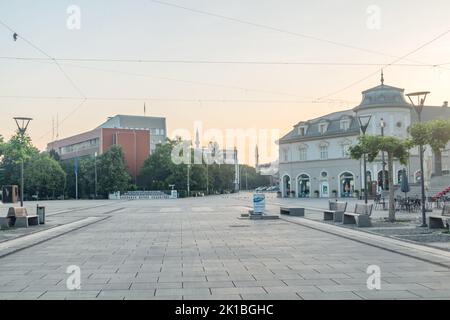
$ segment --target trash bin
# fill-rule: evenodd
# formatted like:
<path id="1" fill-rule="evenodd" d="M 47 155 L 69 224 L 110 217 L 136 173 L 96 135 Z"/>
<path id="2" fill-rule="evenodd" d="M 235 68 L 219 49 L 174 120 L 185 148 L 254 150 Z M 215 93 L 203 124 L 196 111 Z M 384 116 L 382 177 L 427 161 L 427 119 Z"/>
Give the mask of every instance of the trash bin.
<path id="1" fill-rule="evenodd" d="M 39 220 L 39 224 L 45 224 L 45 208 L 46 207 L 37 205 L 37 213 Z"/>

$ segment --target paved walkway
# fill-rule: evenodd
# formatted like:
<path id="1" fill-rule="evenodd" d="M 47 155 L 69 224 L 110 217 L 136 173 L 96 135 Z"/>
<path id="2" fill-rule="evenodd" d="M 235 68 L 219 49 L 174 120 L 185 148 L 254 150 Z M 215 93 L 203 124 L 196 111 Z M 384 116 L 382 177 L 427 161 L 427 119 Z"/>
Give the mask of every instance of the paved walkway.
<path id="1" fill-rule="evenodd" d="M 446 267 L 423 261 L 284 220 L 266 221 L 254 221 L 237 219 L 250 203 L 245 195 L 238 196 L 197 198 L 193 199 L 109 202 L 106 207 L 88 208 L 104 202 L 80 202 L 72 211 L 51 216 L 55 224 L 66 224 L 66 228 L 53 238 L 43 233 L 33 234 L 38 244 L 0 257 L 0 299 L 270 299 L 416 299 L 427 298 L 450 299 L 450 270 Z M 81 290 L 69 291 L 66 285 L 66 268 L 75 264 L 81 268 Z M 367 267 L 375 264 L 381 268 L 381 290 L 367 290 Z M 66 204 L 56 202 L 47 204 L 49 211 L 58 212 Z M 5 242 L 18 246 L 17 241 L 27 242 L 28 235 Z M 65 221 L 76 222 L 73 229 Z"/>

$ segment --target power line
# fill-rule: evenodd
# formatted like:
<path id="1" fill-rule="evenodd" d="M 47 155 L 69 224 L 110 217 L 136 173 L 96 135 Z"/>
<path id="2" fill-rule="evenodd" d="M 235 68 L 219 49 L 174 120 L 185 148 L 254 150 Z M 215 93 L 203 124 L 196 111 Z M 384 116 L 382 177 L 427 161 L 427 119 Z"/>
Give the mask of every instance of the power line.
<path id="1" fill-rule="evenodd" d="M 236 86 L 198 81 L 189 80 L 167 77 L 156 76 L 145 74 L 116 70 L 85 66 L 70 64 L 64 64 L 65 66 L 77 68 L 97 71 L 124 75 L 131 76 L 144 77 L 163 80 L 170 81 L 185 83 L 190 84 L 206 86 L 215 87 L 238 90 L 248 92 L 257 92 L 269 94 L 285 95 L 287 96 L 300 97 L 297 95 L 292 93 L 276 91 L 272 90 L 266 90 Z"/>
<path id="2" fill-rule="evenodd" d="M 274 100 L 260 99 L 230 99 L 208 98 L 167 98 L 145 97 L 85 97 L 83 101 L 148 101 L 171 102 L 189 103 L 193 102 L 222 103 L 274 103 L 281 104 L 279 103 L 294 104 L 323 104 L 336 102 L 338 100 L 324 100 L 320 101 L 314 100 L 280 100 L 272 99 Z M 80 97 L 62 96 L 29 96 L 7 95 L 1 95 L 0 99 L 44 100 L 80 100 Z"/>
<path id="3" fill-rule="evenodd" d="M 199 99 L 177 98 L 168 98 L 138 97 L 84 97 L 82 101 L 77 103 L 74 109 L 59 122 L 59 126 L 67 120 L 83 106 L 88 100 L 97 101 L 156 101 L 161 102 L 196 103 L 200 102 L 213 103 L 259 103 L 266 104 L 264 103 L 289 104 L 319 104 L 330 103 L 331 101 L 301 100 L 263 100 L 241 99 L 217 99 L 203 98 Z M 0 99 L 19 99 L 42 100 L 80 100 L 80 97 L 56 96 L 8 96 L 2 95 Z M 40 141 L 54 130 L 52 128 L 37 139 L 36 141 Z"/>
<path id="4" fill-rule="evenodd" d="M 81 90 L 76 84 L 73 80 L 64 70 L 55 58 L 53 57 L 45 51 L 33 43 L 29 40 L 22 36 L 17 32 L 1 20 L 0 19 L 0 24 L 6 28 L 8 30 L 18 36 L 16 37 L 21 39 L 33 48 L 42 54 L 46 56 L 49 60 L 53 61 L 63 75 L 66 79 L 80 96 L 85 97 L 84 93 Z"/>
<path id="5" fill-rule="evenodd" d="M 261 93 L 282 95 L 295 97 L 300 98 L 305 98 L 293 93 L 277 91 L 273 90 L 267 90 L 234 86 L 223 84 L 212 83 L 200 81 L 187 80 L 168 77 L 155 76 L 146 74 L 136 73 L 124 71 L 109 69 L 78 65 L 67 63 L 61 63 L 66 67 L 70 67 L 91 70 L 110 73 L 114 73 L 123 75 L 132 76 L 144 77 L 169 81 L 173 81 L 183 83 L 198 85 L 231 89 L 247 92 L 257 92 Z M 333 101 L 338 102 L 346 102 L 346 100 L 340 99 L 333 99 Z M 46 61 L 48 60 L 41 61 L 39 59 L 39 63 L 50 63 Z"/>
<path id="6" fill-rule="evenodd" d="M 18 37 L 21 39 L 33 48 L 39 52 L 44 55 L 56 65 L 59 70 L 79 95 L 83 97 L 82 102 L 76 105 L 68 115 L 60 122 L 57 124 L 59 125 L 63 124 L 66 120 L 81 108 L 87 100 L 85 95 L 82 91 L 76 84 L 73 80 L 65 71 L 61 66 L 57 60 L 45 51 L 36 45 L 26 38 L 19 34 L 8 25 L 1 20 L 0 19 L 0 24 L 15 35 L 15 41 Z M 46 133 L 42 137 L 37 140 L 40 140 L 48 134 L 52 132 L 53 128 Z"/>
<path id="7" fill-rule="evenodd" d="M 175 59 L 125 59 L 103 58 L 54 58 L 58 61 L 73 62 L 98 62 L 131 63 L 157 63 L 166 64 L 164 63 L 173 64 L 225 64 L 248 65 L 289 65 L 287 66 L 295 65 L 318 66 L 383 66 L 387 63 L 371 63 L 363 62 L 359 63 L 351 62 L 332 62 L 310 61 L 261 61 L 223 60 L 197 60 Z M 34 61 L 42 61 L 55 60 L 49 58 L 23 57 L 0 56 L 0 59 L 5 60 Z M 438 67 L 446 64 L 430 64 L 408 63 L 400 63 L 396 64 L 392 64 L 393 66 L 406 67 Z"/>
<path id="8" fill-rule="evenodd" d="M 390 57 L 399 58 L 397 56 L 374 50 L 360 47 L 345 43 L 318 37 L 302 33 L 287 30 L 259 23 L 252 22 L 241 19 L 236 18 L 223 15 L 202 10 L 188 7 L 176 4 L 158 0 L 148 0 L 148 1 L 162 5 L 176 8 L 188 11 L 195 13 L 214 17 L 238 23 L 252 26 L 268 30 L 286 34 L 307 39 L 313 40 L 326 43 L 333 45 L 365 52 L 373 54 L 386 56 Z M 418 63 L 421 63 L 417 61 L 409 60 Z"/>
<path id="9" fill-rule="evenodd" d="M 450 28 L 442 33 L 430 40 L 421 45 L 415 49 L 400 57 L 394 60 L 390 63 L 383 66 L 383 67 L 359 80 L 356 81 L 338 90 L 334 91 L 319 98 L 317 99 L 320 100 L 326 98 L 328 98 L 332 96 L 342 92 L 368 79 L 375 75 L 380 73 L 382 70 L 387 68 L 415 53 L 434 42 L 443 37 L 449 33 L 450 33 Z"/>
<path id="10" fill-rule="evenodd" d="M 81 102 L 76 104 L 76 105 L 69 114 L 65 115 L 67 116 L 63 118 L 62 121 L 58 121 L 58 127 L 60 126 L 67 120 L 83 106 L 87 100 L 86 96 Z M 37 139 L 36 141 L 40 141 L 41 140 L 55 129 L 53 128 L 47 132 Z M 76 99 L 81 99 L 79 98 L 73 98 Z M 59 134 L 58 135 L 59 137 Z"/>

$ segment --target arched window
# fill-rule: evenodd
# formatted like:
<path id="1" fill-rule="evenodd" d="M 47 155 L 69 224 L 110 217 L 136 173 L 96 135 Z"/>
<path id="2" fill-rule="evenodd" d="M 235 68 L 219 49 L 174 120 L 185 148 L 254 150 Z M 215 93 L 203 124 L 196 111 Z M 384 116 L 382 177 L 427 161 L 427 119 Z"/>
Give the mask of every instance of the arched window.
<path id="1" fill-rule="evenodd" d="M 298 197 L 303 198 L 311 197 L 310 196 L 310 176 L 306 174 L 300 174 L 297 179 L 297 183 Z"/>
<path id="2" fill-rule="evenodd" d="M 349 172 L 344 172 L 339 176 L 340 186 L 340 196 L 343 197 L 352 197 L 353 195 L 354 190 L 355 186 L 355 181 L 354 174 L 353 174 Z"/>
<path id="3" fill-rule="evenodd" d="M 384 172 L 384 184 L 383 181 L 383 172 L 381 169 L 378 173 L 377 182 L 378 186 L 382 188 L 384 190 L 389 190 L 389 173 L 386 169 Z"/>
<path id="4" fill-rule="evenodd" d="M 285 175 L 282 180 L 283 182 L 283 197 L 288 197 L 290 196 L 291 188 L 291 180 L 289 175 Z"/>
<path id="5" fill-rule="evenodd" d="M 402 179 L 403 173 L 403 169 L 399 170 L 397 172 L 397 182 L 400 186 Z"/>

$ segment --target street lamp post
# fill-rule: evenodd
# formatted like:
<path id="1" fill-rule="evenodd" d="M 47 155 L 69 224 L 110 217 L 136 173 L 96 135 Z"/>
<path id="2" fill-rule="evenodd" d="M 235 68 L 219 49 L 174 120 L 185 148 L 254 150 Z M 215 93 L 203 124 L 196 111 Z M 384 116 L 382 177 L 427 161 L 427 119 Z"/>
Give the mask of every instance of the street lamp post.
<path id="1" fill-rule="evenodd" d="M 383 210 L 385 210 L 386 209 L 385 204 L 385 197 L 384 197 L 386 185 L 385 182 L 385 165 L 386 167 L 385 156 L 384 151 L 381 152 L 382 162 L 382 181 L 381 185 L 382 191 L 382 196 Z M 381 136 L 384 137 L 384 133 L 385 123 L 382 117 L 380 122 L 381 132 Z"/>
<path id="2" fill-rule="evenodd" d="M 99 153 L 95 152 L 94 156 L 94 160 L 95 176 L 95 199 L 97 199 L 97 193 L 98 195 L 97 189 L 98 191 L 97 186 L 98 181 L 97 166 L 97 158 L 98 154 Z"/>
<path id="3" fill-rule="evenodd" d="M 78 169 L 79 165 L 78 160 L 78 154 L 75 158 L 74 162 L 74 166 L 75 182 L 75 199 L 78 200 Z"/>
<path id="4" fill-rule="evenodd" d="M 206 183 L 207 195 L 209 195 L 209 166 L 207 162 L 206 164 Z"/>
<path id="5" fill-rule="evenodd" d="M 365 135 L 368 127 L 372 116 L 370 115 L 362 115 L 357 117 L 359 118 L 358 119 L 360 124 L 360 128 L 363 135 L 364 137 Z M 368 202 L 367 177 L 367 166 L 366 155 L 364 152 L 363 158 L 364 156 L 363 164 L 364 162 L 363 168 L 364 166 L 364 194 L 365 204 L 369 203 Z"/>
<path id="6" fill-rule="evenodd" d="M 421 167 L 421 195 L 422 201 L 421 199 L 422 215 L 422 227 L 427 227 L 426 218 L 426 210 L 425 203 L 426 199 L 425 197 L 424 164 L 424 150 L 423 145 L 419 145 L 420 169 Z M 418 122 L 421 123 L 421 115 L 427 95 L 431 92 L 426 91 L 422 92 L 416 92 L 405 95 L 409 98 L 418 116 Z M 414 103 L 413 98 L 417 98 L 417 103 Z"/>
<path id="7" fill-rule="evenodd" d="M 246 177 L 246 189 L 248 192 L 248 172 L 246 167 L 245 171 Z"/>
<path id="8" fill-rule="evenodd" d="M 23 137 L 24 137 L 29 124 L 33 119 L 32 118 L 22 117 L 14 117 L 14 119 L 18 128 L 19 133 L 23 139 Z M 21 163 L 21 188 L 20 197 L 21 207 L 23 207 L 24 195 L 24 161 L 23 156 L 22 154 Z"/>
<path id="9" fill-rule="evenodd" d="M 190 164 L 187 164 L 187 197 L 189 197 L 190 193 Z"/>

